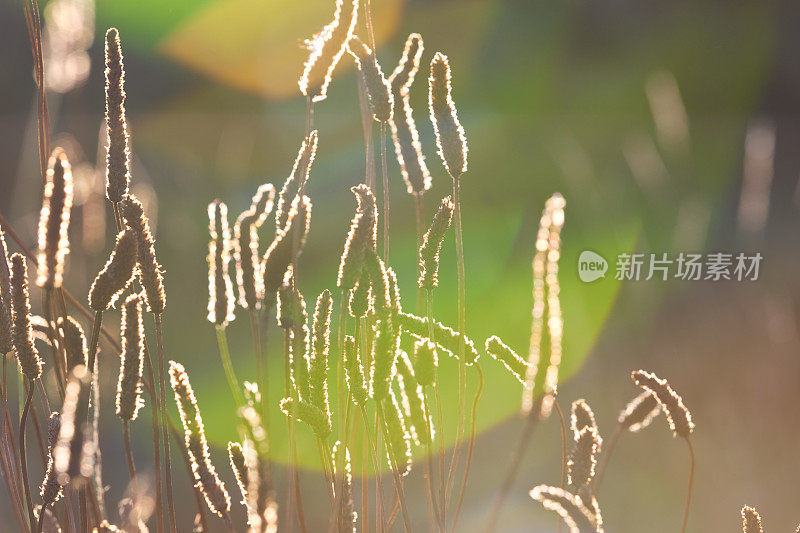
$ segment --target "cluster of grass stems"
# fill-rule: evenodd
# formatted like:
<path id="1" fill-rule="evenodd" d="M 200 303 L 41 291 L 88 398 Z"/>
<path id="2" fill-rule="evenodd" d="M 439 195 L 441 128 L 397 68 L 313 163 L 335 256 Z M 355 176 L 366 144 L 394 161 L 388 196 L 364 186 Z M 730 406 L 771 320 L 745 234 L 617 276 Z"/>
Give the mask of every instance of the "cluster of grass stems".
<path id="1" fill-rule="evenodd" d="M 477 409 L 484 384 L 483 353 L 503 365 L 522 385 L 522 430 L 505 477 L 491 505 L 485 529 L 494 531 L 535 427 L 556 412 L 562 431 L 562 474 L 559 484 L 535 486 L 529 493 L 573 532 L 604 530 L 597 494 L 615 444 L 622 435 L 641 430 L 663 411 L 673 432 L 687 443 L 692 463 L 681 531 L 687 528 L 694 470 L 691 414 L 667 381 L 641 369 L 631 375 L 641 391 L 619 415 L 619 423 L 605 444 L 590 406 L 583 400 L 573 401 L 568 422 L 558 403 L 558 383 L 562 330 L 558 270 L 566 202 L 558 193 L 548 199 L 541 217 L 533 262 L 533 303 L 530 346 L 525 358 L 494 335 L 478 348 L 467 335 L 466 276 L 462 230 L 461 182 L 467 171 L 467 140 L 453 101 L 451 71 L 447 56 L 437 52 L 430 61 L 428 103 L 438 156 L 452 183 L 452 194 L 440 200 L 429 224 L 423 199 L 432 182 L 411 107 L 410 93 L 423 56 L 423 37 L 411 33 L 396 68 L 387 78 L 376 59 L 369 0 L 337 0 L 333 21 L 307 42 L 309 53 L 298 87 L 307 100 L 306 133 L 288 178 L 279 188 L 263 184 L 230 229 L 227 205 L 219 199 L 209 203 L 209 321 L 215 328 L 220 360 L 236 409 L 238 437 L 228 444 L 229 460 L 250 532 L 308 531 L 298 469 L 297 433 L 310 430 L 318 446 L 330 508 L 329 531 L 420 530 L 420 520 L 410 514 L 404 486 L 414 448 L 425 478 L 430 531 L 457 531 L 474 451 Z M 44 190 L 37 253 L 32 252 L 0 214 L 0 347 L 3 351 L 0 466 L 10 508 L 19 531 L 140 531 L 149 525 L 157 531 L 209 531 L 215 516 L 228 531 L 235 530 L 230 494 L 213 464 L 200 409 L 204 394 L 196 395 L 185 366 L 165 359 L 162 320 L 166 305 L 163 276 L 144 206 L 130 192 L 129 138 L 125 115 L 124 68 L 119 33 L 113 28 L 106 33 L 106 191 L 117 237 L 107 263 L 94 279 L 86 306 L 63 286 L 72 199 L 72 180 L 68 158 L 62 149 L 50 150 L 37 1 L 28 0 L 25 7 L 38 88 L 39 149 Z M 358 67 L 358 94 L 364 132 L 366 170 L 362 184 L 352 187 L 357 206 L 346 234 L 335 287 L 322 291 L 309 314 L 298 269 L 314 207 L 307 188 L 319 141 L 314 125 L 315 106 L 324 101 L 337 64 L 350 54 Z M 389 264 L 389 136 L 405 185 L 414 199 L 419 261 L 415 313 L 402 309 L 399 280 Z M 128 490 L 115 515 L 106 506 L 103 480 L 99 420 L 102 403 L 98 376 L 115 353 L 120 360 L 115 402 L 129 475 Z M 131 442 L 132 426 L 146 404 L 152 414 L 154 513 L 148 514 Z M 458 262 L 442 271 L 457 277 L 456 328 L 437 322 L 433 296 L 438 285 L 440 248 L 452 230 Z M 239 381 L 226 330 L 241 309 L 248 314 L 257 374 L 252 381 Z M 280 359 L 285 377 L 280 405 L 289 435 L 289 457 L 273 457 L 268 384 Z M 444 413 L 437 362 L 448 355 L 458 360 L 458 399 L 455 413 Z M 175 510 L 172 459 L 176 450 L 188 475 L 197 508 L 187 516 Z M 20 417 L 14 417 L 8 397 L 10 356 L 19 362 Z M 279 504 L 272 474 L 276 460 L 289 466 L 287 497 Z M 32 313 L 26 263 L 36 264 L 42 314 Z M 267 354 L 266 333 L 276 325 L 283 331 L 283 353 Z M 41 461 L 45 472 L 37 498 L 27 469 L 29 460 Z M 121 331 L 117 337 L 102 324 L 119 300 L 122 312 Z M 757 511 L 746 506 L 742 511 L 745 532 L 762 531 Z M 446 421 L 455 423 L 455 445 L 447 451 L 441 438 Z M 377 123 L 382 195 L 378 196 L 373 131 Z M 180 418 L 174 421 L 167 409 L 167 387 L 171 386 Z M 361 504 L 354 494 L 353 471 L 362 467 Z M 468 415 L 467 373 L 475 374 L 475 390 Z M 364 448 L 363 465 L 352 465 L 350 449 Z M 388 466 L 393 490 L 385 491 L 379 474 Z M 376 472 L 371 506 L 366 470 Z M 6 235 L 20 250 L 9 257 Z M 147 338 L 151 327 L 155 338 L 155 358 Z M 37 446 L 25 439 L 32 425 Z M 329 387 L 334 387 L 335 406 L 329 399 Z"/>

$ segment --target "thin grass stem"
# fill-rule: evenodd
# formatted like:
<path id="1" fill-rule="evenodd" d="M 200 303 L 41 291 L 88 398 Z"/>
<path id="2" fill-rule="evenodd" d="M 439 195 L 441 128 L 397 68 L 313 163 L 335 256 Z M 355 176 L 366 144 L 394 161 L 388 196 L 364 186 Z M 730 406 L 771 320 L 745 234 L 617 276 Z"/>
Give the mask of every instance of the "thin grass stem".
<path id="1" fill-rule="evenodd" d="M 159 425 L 160 413 L 160 400 L 157 382 L 155 380 L 154 372 L 149 350 L 145 343 L 145 360 L 148 377 L 149 391 L 151 402 L 152 432 L 154 464 L 156 495 L 155 509 L 156 517 L 156 529 L 157 533 L 163 533 L 163 502 L 162 475 L 160 451 L 161 446 L 160 439 Z"/>
<path id="2" fill-rule="evenodd" d="M 624 430 L 622 425 L 618 424 L 611 436 L 609 438 L 608 443 L 604 445 L 604 452 L 597 469 L 597 473 L 593 479 L 592 490 L 593 494 L 597 494 L 606 469 L 617 443 Z"/>
<path id="3" fill-rule="evenodd" d="M 177 530 L 174 505 L 172 475 L 169 438 L 167 427 L 169 420 L 166 407 L 166 395 L 165 376 L 166 372 L 165 361 L 163 346 L 163 327 L 161 314 L 154 315 L 156 333 L 157 353 L 159 368 L 159 389 L 161 409 L 162 437 L 164 442 L 165 488 L 167 500 L 169 523 L 169 528 L 171 533 L 176 533 Z"/>
<path id="4" fill-rule="evenodd" d="M 382 406 L 379 402 L 376 402 L 376 407 L 378 423 L 380 424 L 390 460 L 392 473 L 394 478 L 395 488 L 400 505 L 403 518 L 404 526 L 406 532 L 412 531 L 410 519 L 407 508 L 403 486 L 398 467 L 394 460 L 394 456 L 392 450 L 392 444 L 389 436 L 388 429 L 385 423 Z"/>
<path id="5" fill-rule="evenodd" d="M 470 436 L 464 474 L 460 491 L 457 505 L 450 532 L 455 533 L 466 490 L 473 455 L 476 436 L 477 407 L 484 387 L 485 378 L 479 363 L 476 361 L 474 367 L 478 375 L 478 382 L 471 410 L 471 419 Z"/>
<path id="6" fill-rule="evenodd" d="M 236 404 L 237 408 L 243 406 L 244 402 L 237 377 L 236 376 L 231 361 L 227 340 L 226 327 L 217 326 L 216 331 L 217 339 L 221 360 L 232 395 Z"/>
<path id="7" fill-rule="evenodd" d="M 28 478 L 27 463 L 25 433 L 27 417 L 30 408 L 34 390 L 33 385 L 29 381 L 25 398 L 24 405 L 20 420 L 19 435 L 19 444 L 21 467 L 21 473 L 30 526 L 31 530 L 36 527 L 36 522 L 33 509 L 30 487 Z"/>

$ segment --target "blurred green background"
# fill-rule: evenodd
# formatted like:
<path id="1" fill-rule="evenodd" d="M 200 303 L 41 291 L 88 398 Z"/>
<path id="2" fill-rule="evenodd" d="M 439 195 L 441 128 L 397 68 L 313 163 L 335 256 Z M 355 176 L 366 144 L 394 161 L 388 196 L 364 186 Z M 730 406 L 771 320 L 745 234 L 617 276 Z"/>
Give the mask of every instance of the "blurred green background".
<path id="1" fill-rule="evenodd" d="M 797 523 L 798 361 L 796 250 L 800 79 L 796 25 L 800 9 L 791 1 L 430 1 L 372 0 L 378 58 L 386 72 L 393 70 L 409 32 L 422 33 L 426 54 L 410 96 L 435 185 L 425 196 L 426 220 L 452 185 L 435 153 L 427 106 L 427 64 L 437 50 L 448 54 L 453 68 L 454 97 L 470 143 L 469 172 L 462 178 L 469 334 L 479 346 L 493 333 L 524 354 L 530 331 L 531 260 L 543 201 L 557 190 L 567 201 L 560 280 L 565 323 L 562 408 L 583 395 L 595 409 L 602 433 L 611 434 L 619 409 L 636 393 L 627 373 L 641 366 L 668 377 L 693 411 L 697 424 L 698 476 L 691 531 L 736 531 L 741 504 L 759 505 L 770 530 L 789 530 Z M 332 0 L 98 1 L 82 35 L 71 25 L 73 47 L 87 53 L 85 62 L 51 47 L 53 64 L 62 59 L 65 70 L 52 75 L 65 83 L 49 92 L 53 143 L 65 145 L 76 172 L 76 198 L 66 285 L 83 295 L 109 249 L 108 214 L 102 196 L 102 35 L 110 25 L 119 28 L 126 62 L 127 110 L 133 150 L 133 190 L 145 200 L 156 225 L 158 257 L 165 268 L 168 305 L 165 320 L 167 357 L 187 365 L 218 461 L 227 440 L 235 438 L 234 406 L 221 372 L 213 328 L 206 320 L 207 203 L 221 197 L 234 219 L 262 182 L 283 183 L 304 133 L 305 102 L 295 87 L 305 55 L 301 42 L 330 20 Z M 326 100 L 315 106 L 320 145 L 307 190 L 314 204 L 310 238 L 300 264 L 300 287 L 310 305 L 322 289 L 335 287 L 336 267 L 354 204 L 349 187 L 364 180 L 364 146 L 353 61 L 344 56 Z M 27 242 L 34 243 L 40 193 L 35 135 L 35 89 L 21 6 L 0 4 L 0 27 L 4 51 L 0 58 L 0 209 Z M 621 441 L 600 497 L 608 531 L 673 531 L 678 527 L 688 465 L 685 447 L 671 439 L 662 419 L 644 433 Z M 612 260 L 622 252 L 760 251 L 765 258 L 759 282 L 636 282 L 620 285 L 612 276 L 588 285 L 577 279 L 577 255 L 588 248 Z M 517 416 L 521 386 L 488 357 L 482 364 L 488 380 L 478 411 L 480 433 L 460 531 L 479 531 L 522 425 Z M 538 429 L 501 522 L 501 531 L 555 531 L 555 521 L 526 495 L 538 483 L 557 484 L 560 470 L 559 431 L 555 418 Z M 391 231 L 389 263 L 398 271 L 405 308 L 415 308 L 415 225 L 413 207 L 389 145 Z M 446 240 L 434 310 L 443 322 L 456 325 L 454 242 Z M 240 310 L 228 332 L 236 370 L 242 380 L 255 376 L 247 314 Z M 313 440 L 303 429 L 299 451 L 310 498 L 324 498 Z M 114 415 L 109 409 L 106 478 L 126 477 Z M 271 402 L 276 407 L 282 376 L 280 331 L 272 327 L 268 346 L 274 372 Z M 414 518 L 424 528 L 426 513 L 421 469 L 409 478 Z M 446 400 L 455 398 L 456 364 L 444 359 L 441 373 Z M 284 457 L 283 416 L 273 407 L 274 453 Z M 135 451 L 144 468 L 149 458 L 148 430 L 140 429 Z M 107 352 L 106 390 L 114 391 L 116 354 Z M 326 524 L 327 506 L 310 504 L 312 524 Z M 191 496 L 181 471 L 179 496 L 188 506 Z M 124 489 L 111 483 L 109 502 Z M 232 480 L 226 465 L 218 464 L 226 480 Z"/>

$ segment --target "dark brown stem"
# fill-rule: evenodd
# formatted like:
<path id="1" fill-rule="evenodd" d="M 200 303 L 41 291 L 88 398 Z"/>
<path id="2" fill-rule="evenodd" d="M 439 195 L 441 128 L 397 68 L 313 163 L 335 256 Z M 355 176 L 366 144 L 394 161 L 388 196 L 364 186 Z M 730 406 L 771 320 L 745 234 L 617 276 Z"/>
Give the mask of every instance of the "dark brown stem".
<path id="1" fill-rule="evenodd" d="M 690 455 L 690 473 L 689 477 L 687 495 L 685 508 L 681 533 L 685 533 L 688 523 L 690 507 L 692 495 L 695 466 L 695 455 L 692 443 L 688 437 L 684 437 L 688 447 Z"/>
<path id="2" fill-rule="evenodd" d="M 477 408 L 484 386 L 484 374 L 477 360 L 474 365 L 478 375 L 478 383 L 472 405 L 471 412 L 471 420 L 470 437 L 464 474 L 454 517 L 450 532 L 455 533 L 466 490 L 473 455 L 476 436 L 476 426 Z"/>
<path id="3" fill-rule="evenodd" d="M 129 476 L 131 484 L 134 485 L 136 476 L 136 470 L 131 445 L 129 421 L 124 419 L 122 422 L 122 428 L 125 452 L 127 464 L 129 472 Z M 135 490 L 131 491 L 135 494 Z"/>
<path id="4" fill-rule="evenodd" d="M 102 319 L 103 311 L 99 310 L 95 311 L 90 342 L 89 346 L 87 371 L 93 372 L 95 367 L 95 362 L 98 345 L 100 330 L 102 326 Z"/>
<path id="5" fill-rule="evenodd" d="M 25 441 L 25 430 L 27 417 L 30 407 L 34 389 L 33 383 L 28 380 L 27 385 L 27 389 L 24 406 L 20 419 L 19 438 L 19 444 L 21 467 L 22 478 L 26 502 L 29 517 L 30 529 L 36 528 L 36 520 L 34 515 L 30 487 L 28 479 L 27 464 Z"/>
<path id="6" fill-rule="evenodd" d="M 145 344 L 145 360 L 148 377 L 149 393 L 151 401 L 152 432 L 156 495 L 155 511 L 156 513 L 156 529 L 157 533 L 163 533 L 163 501 L 162 478 L 160 451 L 161 446 L 160 439 L 159 425 L 160 411 L 160 399 L 156 381 L 155 380 L 152 363 L 149 350 Z"/>
<path id="7" fill-rule="evenodd" d="M 159 368 L 159 387 L 161 402 L 162 436 L 164 443 L 165 478 L 170 532 L 177 533 L 172 485 L 172 477 L 170 451 L 169 437 L 167 433 L 166 421 L 167 421 L 165 378 L 166 370 L 163 349 L 163 338 L 162 319 L 160 314 L 154 315 L 155 321 L 157 348 L 157 353 Z"/>

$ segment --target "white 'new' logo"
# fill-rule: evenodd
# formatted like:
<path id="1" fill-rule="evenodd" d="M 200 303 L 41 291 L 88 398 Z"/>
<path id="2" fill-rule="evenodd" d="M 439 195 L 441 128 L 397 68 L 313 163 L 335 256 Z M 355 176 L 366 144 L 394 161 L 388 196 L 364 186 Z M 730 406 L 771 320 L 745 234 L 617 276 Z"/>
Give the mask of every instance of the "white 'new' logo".
<path id="1" fill-rule="evenodd" d="M 586 250 L 580 253 L 578 264 L 578 274 L 581 281 L 589 283 L 604 277 L 608 269 L 608 263 L 603 257 L 592 251 Z"/>

